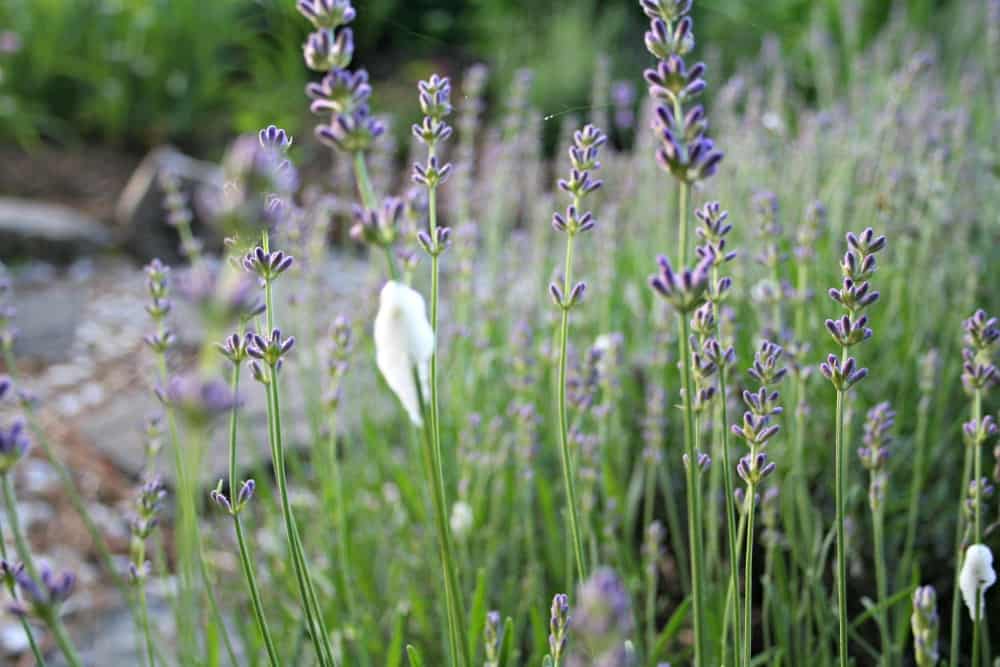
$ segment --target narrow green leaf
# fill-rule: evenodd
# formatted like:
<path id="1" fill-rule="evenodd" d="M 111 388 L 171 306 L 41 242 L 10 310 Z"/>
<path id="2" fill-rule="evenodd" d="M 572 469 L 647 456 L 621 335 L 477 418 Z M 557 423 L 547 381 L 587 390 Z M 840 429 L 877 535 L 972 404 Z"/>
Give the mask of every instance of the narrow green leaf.
<path id="1" fill-rule="evenodd" d="M 486 619 L 486 571 L 481 567 L 477 573 L 476 585 L 470 610 L 468 624 L 469 630 L 468 643 L 470 656 L 476 656 L 480 641 L 484 631 Z"/>
<path id="2" fill-rule="evenodd" d="M 418 650 L 412 645 L 407 645 L 406 650 L 410 663 L 411 667 L 424 667 L 424 662 Z"/>
<path id="3" fill-rule="evenodd" d="M 514 625 L 511 617 L 507 617 L 504 624 L 499 659 L 499 663 L 500 667 L 513 667 L 511 655 L 512 654 L 514 639 Z"/>

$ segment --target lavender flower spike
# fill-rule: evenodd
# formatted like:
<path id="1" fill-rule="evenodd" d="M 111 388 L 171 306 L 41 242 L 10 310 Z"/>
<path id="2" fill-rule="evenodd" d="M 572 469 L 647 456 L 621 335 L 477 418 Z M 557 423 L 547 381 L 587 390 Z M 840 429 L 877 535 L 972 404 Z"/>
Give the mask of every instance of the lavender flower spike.
<path id="1" fill-rule="evenodd" d="M 679 273 L 675 272 L 666 256 L 658 256 L 659 273 L 650 277 L 650 286 L 682 313 L 688 313 L 694 310 L 704 302 L 708 285 L 709 271 L 715 258 L 707 255 L 692 269 L 684 269 Z"/>

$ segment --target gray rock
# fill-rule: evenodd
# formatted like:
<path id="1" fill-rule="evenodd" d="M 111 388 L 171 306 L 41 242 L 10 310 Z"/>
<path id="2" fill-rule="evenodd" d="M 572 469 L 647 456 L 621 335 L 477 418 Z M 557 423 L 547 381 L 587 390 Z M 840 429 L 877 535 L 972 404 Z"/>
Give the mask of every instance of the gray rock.
<path id="1" fill-rule="evenodd" d="M 62 362 L 69 358 L 69 351 L 75 339 L 76 330 L 81 318 L 85 302 L 80 287 L 60 281 L 54 281 L 48 285 L 14 290 L 14 299 L 17 315 L 16 323 L 19 333 L 15 343 L 15 351 L 20 358 L 40 359 L 48 363 Z"/>
<path id="2" fill-rule="evenodd" d="M 14 198 L 0 198 L 0 260 L 21 260 L 32 257 L 61 262 L 67 262 L 82 254 L 99 251 L 112 245 L 113 238 L 108 229 L 95 220 L 74 210 L 59 205 Z"/>
<path id="3" fill-rule="evenodd" d="M 189 201 L 193 203 L 202 187 L 219 188 L 222 184 L 222 176 L 218 165 L 197 160 L 187 156 L 170 146 L 162 146 L 150 152 L 137 167 L 120 196 L 116 209 L 115 218 L 125 244 L 142 259 L 146 260 L 158 257 L 168 262 L 179 257 L 179 241 L 177 232 L 165 223 L 164 194 L 159 183 L 160 176 L 165 172 L 175 175 Z M 194 226 L 197 233 L 204 233 L 208 228 L 197 218 L 197 207 L 192 205 L 195 215 Z"/>

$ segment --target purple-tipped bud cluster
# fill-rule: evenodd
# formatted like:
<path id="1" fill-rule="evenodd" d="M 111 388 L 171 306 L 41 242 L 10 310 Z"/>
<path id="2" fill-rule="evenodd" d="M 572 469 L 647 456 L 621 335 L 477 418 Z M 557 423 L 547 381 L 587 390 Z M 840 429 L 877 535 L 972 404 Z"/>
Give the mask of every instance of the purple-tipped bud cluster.
<path id="1" fill-rule="evenodd" d="M 980 309 L 963 322 L 964 335 L 963 340 L 964 346 L 962 352 L 963 362 L 962 383 L 968 392 L 988 390 L 1000 381 L 1000 372 L 994 362 L 996 348 L 1000 335 L 997 318 L 988 316 L 986 312 Z"/>
<path id="2" fill-rule="evenodd" d="M 645 14 L 651 19 L 659 19 L 671 23 L 680 19 L 690 12 L 692 5 L 692 0 L 639 0 L 639 3 Z"/>
<path id="3" fill-rule="evenodd" d="M 917 667 L 935 667 L 941 658 L 938 649 L 939 619 L 936 606 L 936 592 L 932 586 L 921 586 L 914 591 L 912 599 L 913 607 L 911 618 L 911 627 L 914 640 L 914 656 Z"/>
<path id="4" fill-rule="evenodd" d="M 373 117 L 367 105 L 360 105 L 350 113 L 344 113 L 335 115 L 329 124 L 322 124 L 316 127 L 316 136 L 321 142 L 330 147 L 351 154 L 365 152 L 371 148 L 375 140 L 385 134 L 385 124 Z"/>
<path id="5" fill-rule="evenodd" d="M 417 140 L 427 146 L 429 155 L 426 164 L 414 163 L 412 177 L 415 182 L 428 188 L 433 189 L 446 182 L 452 170 L 451 163 L 441 164 L 436 154 L 437 146 L 451 137 L 453 130 L 445 121 L 446 117 L 452 113 L 453 109 L 450 99 L 451 87 L 449 78 L 433 74 L 430 78 L 418 84 L 418 96 L 420 107 L 425 116 L 421 124 L 412 125 L 412 133 Z"/>
<path id="6" fill-rule="evenodd" d="M 736 253 L 726 249 L 726 237 L 732 229 L 732 225 L 728 222 L 729 212 L 722 209 L 720 203 L 712 201 L 707 203 L 695 211 L 695 215 L 698 221 L 698 225 L 695 229 L 696 234 L 706 246 L 697 248 L 700 257 L 711 254 L 715 265 L 717 266 L 735 259 Z"/>
<path id="7" fill-rule="evenodd" d="M 816 244 L 827 225 L 828 214 L 825 205 L 819 201 L 813 201 L 807 206 L 802 224 L 798 228 L 796 235 L 795 255 L 800 260 L 808 260 L 814 258 Z"/>
<path id="8" fill-rule="evenodd" d="M 352 29 L 343 26 L 354 20 L 356 12 L 349 0 L 303 0 L 298 3 L 298 11 L 311 21 L 315 29 L 308 37 L 302 49 L 307 67 L 326 74 L 320 83 L 308 83 L 306 93 L 311 100 L 310 108 L 313 113 L 328 116 L 329 122 L 316 125 L 315 134 L 319 141 L 334 149 L 353 154 L 368 151 L 376 139 L 385 133 L 385 125 L 372 116 L 367 103 L 372 91 L 366 70 L 359 70 L 353 73 L 347 70 L 354 55 L 354 42 Z"/>
<path id="9" fill-rule="evenodd" d="M 501 617 L 498 611 L 493 610 L 487 613 L 484 629 L 484 641 L 485 667 L 499 667 L 500 661 L 500 654 L 501 638 L 500 634 L 501 624 Z"/>
<path id="10" fill-rule="evenodd" d="M 650 286 L 679 311 L 684 314 L 690 313 L 705 302 L 709 283 L 709 271 L 715 259 L 703 256 L 693 269 L 682 269 L 679 273 L 674 271 L 667 256 L 658 256 L 659 272 L 650 278 Z"/>
<path id="11" fill-rule="evenodd" d="M 235 332 L 225 338 L 223 343 L 217 343 L 216 347 L 222 355 L 235 365 L 241 364 L 247 357 L 247 348 L 251 340 L 251 335 L 248 333 L 242 336 Z"/>
<path id="12" fill-rule="evenodd" d="M 283 338 L 281 331 L 275 327 L 267 337 L 254 333 L 249 333 L 249 342 L 246 348 L 247 354 L 254 359 L 261 362 L 272 368 L 280 368 L 284 356 L 291 350 L 295 343 L 295 337 Z"/>
<path id="13" fill-rule="evenodd" d="M 828 293 L 832 299 L 843 306 L 847 312 L 840 318 L 826 320 L 825 325 L 833 340 L 843 348 L 845 358 L 839 361 L 832 355 L 819 367 L 822 373 L 838 391 L 844 391 L 867 375 L 867 369 L 855 369 L 855 360 L 845 354 L 847 349 L 872 337 L 872 331 L 868 326 L 868 317 L 861 313 L 878 300 L 879 293 L 871 288 L 869 280 L 877 269 L 876 254 L 885 248 L 887 243 L 885 236 L 876 236 L 871 227 L 859 234 L 848 233 L 846 237 L 849 248 L 841 262 L 844 281 L 841 289 L 830 289 Z"/>
<path id="14" fill-rule="evenodd" d="M 298 0 L 297 5 L 298 11 L 311 21 L 317 30 L 334 30 L 353 21 L 356 15 L 350 0 Z"/>
<path id="15" fill-rule="evenodd" d="M 47 566 L 43 566 L 39 575 L 40 581 L 35 581 L 25 570 L 22 564 L 13 565 L 5 561 L 1 564 L 4 576 L 14 581 L 20 594 L 20 599 L 14 601 L 9 607 L 9 612 L 22 618 L 31 615 L 43 620 L 52 620 L 58 613 L 59 607 L 71 596 L 76 584 L 76 575 L 68 571 L 56 574 Z"/>
<path id="16" fill-rule="evenodd" d="M 239 401 L 227 384 L 217 379 L 207 379 L 195 373 L 171 377 L 165 389 L 159 387 L 155 393 L 163 403 L 175 409 L 188 421 L 195 424 L 206 424 L 214 418 L 230 411 Z"/>
<path id="17" fill-rule="evenodd" d="M 241 485 L 236 497 L 235 501 L 225 494 L 223 490 L 223 482 L 220 478 L 215 488 L 209 494 L 210 500 L 231 515 L 235 516 L 243 510 L 244 506 L 252 500 L 255 492 L 256 484 L 253 479 L 246 480 Z"/>
<path id="18" fill-rule="evenodd" d="M 560 593 L 554 596 L 551 605 L 550 620 L 549 651 L 553 661 L 558 662 L 565 651 L 568 637 L 568 628 L 570 619 L 569 612 L 570 608 L 568 595 Z"/>
<path id="19" fill-rule="evenodd" d="M 769 341 L 764 340 L 761 344 L 754 358 L 753 365 L 747 372 L 762 385 L 778 384 L 787 375 L 787 369 L 780 365 L 783 352 L 781 347 Z"/>
<path id="20" fill-rule="evenodd" d="M 888 402 L 882 402 L 870 409 L 867 414 L 863 427 L 863 447 L 859 448 L 858 454 L 864 467 L 870 470 L 877 470 L 883 468 L 889 457 L 891 440 L 890 432 L 894 425 L 896 413 Z"/>
<path id="21" fill-rule="evenodd" d="M 846 391 L 869 374 L 867 368 L 858 368 L 856 361 L 853 357 L 849 357 L 842 364 L 839 358 L 831 354 L 820 366 L 820 373 L 831 382 L 837 391 Z"/>
<path id="22" fill-rule="evenodd" d="M 404 209 L 404 203 L 401 199 L 394 197 L 387 197 L 377 210 L 369 210 L 355 204 L 352 208 L 354 223 L 350 231 L 351 237 L 356 241 L 373 244 L 382 247 L 391 246 L 397 239 L 401 216 Z"/>
<path id="23" fill-rule="evenodd" d="M 205 321 L 215 324 L 228 324 L 235 321 L 244 322 L 264 312 L 265 303 L 258 286 L 258 281 L 248 274 L 238 271 L 230 271 L 224 263 L 208 258 L 204 258 L 183 270 L 178 277 L 176 284 L 177 292 L 181 297 L 196 307 Z"/>
<path id="24" fill-rule="evenodd" d="M 697 471 L 700 473 L 706 472 L 711 466 L 711 457 L 707 454 L 703 452 L 698 452 L 696 455 L 696 463 Z M 690 464 L 690 460 L 688 454 L 682 454 L 682 460 L 685 470 L 687 470 Z"/>
<path id="25" fill-rule="evenodd" d="M 607 567 L 598 569 L 578 587 L 577 601 L 573 623 L 574 641 L 566 662 L 567 667 L 581 667 L 597 665 L 629 666 L 632 662 L 626 642 L 634 634 L 635 626 L 628 590 L 614 571 Z"/>
<path id="26" fill-rule="evenodd" d="M 372 89 L 369 83 L 368 74 L 365 70 L 359 70 L 355 72 L 340 69 L 328 72 L 319 83 L 311 82 L 306 86 L 306 94 L 312 101 L 310 105 L 310 112 L 319 115 L 331 115 L 350 114 L 366 104 L 372 93 Z"/>
<path id="27" fill-rule="evenodd" d="M 193 217 L 187 196 L 183 192 L 178 175 L 169 169 L 162 172 L 158 178 L 158 183 L 164 194 L 164 207 L 167 213 L 166 223 L 173 227 L 182 227 L 190 224 Z"/>
<path id="28" fill-rule="evenodd" d="M 577 234 L 593 229 L 596 223 L 592 212 L 583 210 L 582 203 L 584 198 L 600 188 L 604 182 L 593 177 L 592 173 L 602 168 L 598 158 L 599 150 L 607 141 L 606 135 L 599 129 L 590 124 L 574 132 L 572 145 L 569 150 L 571 167 L 569 179 L 558 179 L 558 187 L 572 197 L 572 203 L 566 210 L 566 214 L 554 213 L 552 220 L 553 229 L 568 234 L 571 240 Z M 550 295 L 556 306 L 564 310 L 569 310 L 582 300 L 587 284 L 581 281 L 567 287 L 569 292 L 555 282 L 550 283 L 549 288 Z"/>
<path id="29" fill-rule="evenodd" d="M 660 142 L 656 158 L 661 167 L 683 182 L 692 183 L 709 178 L 715 173 L 723 155 L 706 135 L 708 125 L 703 106 L 696 105 L 685 111 L 685 106 L 703 93 L 707 86 L 703 77 L 706 69 L 704 63 L 697 63 L 689 68 L 683 59 L 694 47 L 693 22 L 688 14 L 691 4 L 689 0 L 641 0 L 640 4 L 650 20 L 650 28 L 645 34 L 645 43 L 648 50 L 658 61 L 656 66 L 643 72 L 650 95 L 657 103 L 653 125 L 653 129 Z"/>
<path id="30" fill-rule="evenodd" d="M 144 540 L 148 538 L 158 523 L 158 516 L 162 509 L 164 500 L 167 494 L 166 487 L 161 478 L 154 476 L 145 481 L 140 488 L 136 498 L 134 514 L 130 521 L 131 532 L 134 539 Z"/>
<path id="31" fill-rule="evenodd" d="M 151 300 L 145 307 L 156 327 L 155 331 L 145 336 L 144 340 L 148 346 L 156 352 L 162 354 L 174 344 L 176 338 L 166 325 L 166 317 L 170 313 L 172 306 L 169 296 L 169 277 L 170 269 L 158 259 L 154 259 L 145 268 L 147 289 Z"/>
<path id="32" fill-rule="evenodd" d="M 5 475 L 26 455 L 31 445 L 24 421 L 19 419 L 5 427 L 0 427 L 0 475 Z"/>
<path id="33" fill-rule="evenodd" d="M 242 265 L 245 270 L 251 273 L 255 273 L 263 282 L 271 282 L 291 267 L 294 261 L 293 257 L 279 250 L 271 251 L 265 251 L 260 245 L 247 252 L 243 258 Z"/>
<path id="34" fill-rule="evenodd" d="M 977 507 L 985 507 L 990 499 L 994 496 L 995 488 L 988 478 L 983 477 L 978 480 L 974 479 L 969 482 L 966 499 L 963 506 L 965 514 L 969 521 L 974 521 Z"/>
<path id="35" fill-rule="evenodd" d="M 776 468 L 776 464 L 768 460 L 768 456 L 766 452 L 758 452 L 750 454 L 744 455 L 737 464 L 737 472 L 741 479 L 749 485 L 755 487 L 766 477 L 773 473 Z"/>

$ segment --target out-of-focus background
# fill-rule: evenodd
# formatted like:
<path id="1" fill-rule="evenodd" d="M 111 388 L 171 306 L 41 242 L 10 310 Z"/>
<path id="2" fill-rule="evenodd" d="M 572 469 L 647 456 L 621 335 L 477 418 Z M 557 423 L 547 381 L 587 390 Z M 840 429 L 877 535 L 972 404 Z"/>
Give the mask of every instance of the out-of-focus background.
<path id="1" fill-rule="evenodd" d="M 104 176 L 112 181 L 146 150 L 167 141 L 198 157 L 216 158 L 231 135 L 274 122 L 301 136 L 308 123 L 302 91 L 308 76 L 299 49 L 309 27 L 297 14 L 291 0 L 5 0 L 0 6 L 0 192 L 27 195 L 47 186 L 39 180 L 37 160 L 26 159 L 22 151 L 46 155 L 41 164 L 56 174 L 76 172 L 80 178 Z M 516 70 L 527 66 L 535 72 L 534 104 L 544 112 L 555 113 L 586 104 L 597 55 L 610 55 L 613 77 L 638 81 L 647 59 L 642 45 L 643 15 L 633 0 L 372 0 L 364 4 L 354 25 L 358 63 L 368 67 L 376 83 L 373 109 L 417 113 L 412 93 L 415 82 L 433 70 L 454 73 L 473 61 L 491 65 L 491 100 L 498 101 Z M 939 29 L 959 3 L 942 0 L 767 0 L 705 0 L 694 9 L 699 41 L 717 82 L 757 58 L 763 44 L 779 45 L 799 94 L 807 99 L 835 92 L 817 90 L 815 68 L 844 53 L 855 53 L 870 45 L 897 6 L 905 6 L 914 33 Z M 866 75 L 843 62 L 836 69 L 844 79 Z"/>

